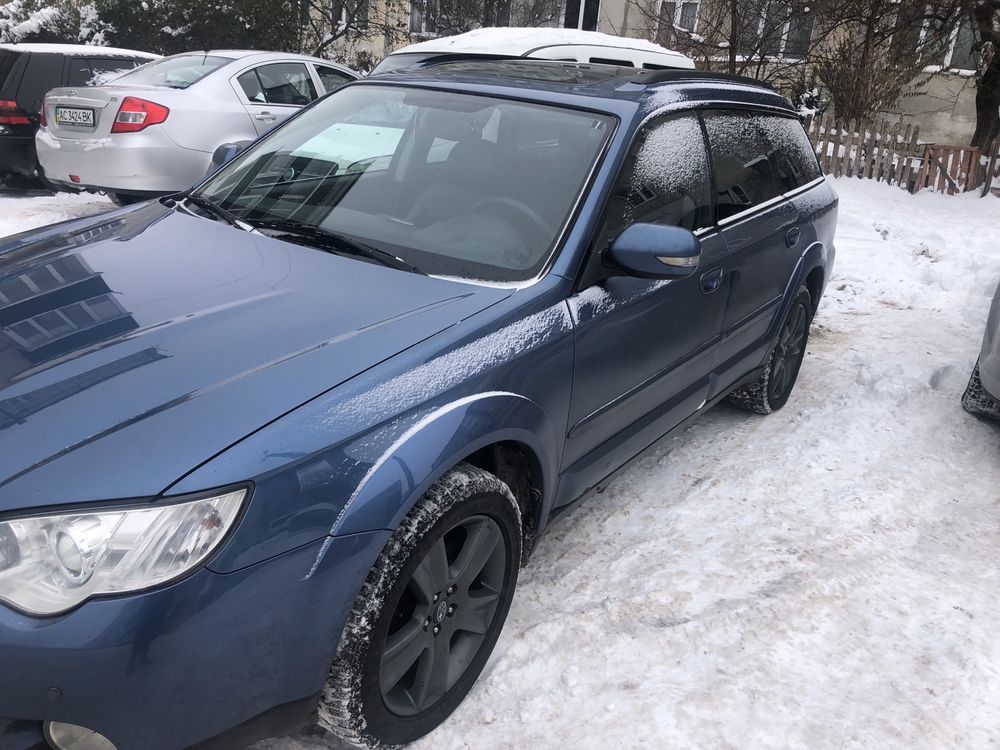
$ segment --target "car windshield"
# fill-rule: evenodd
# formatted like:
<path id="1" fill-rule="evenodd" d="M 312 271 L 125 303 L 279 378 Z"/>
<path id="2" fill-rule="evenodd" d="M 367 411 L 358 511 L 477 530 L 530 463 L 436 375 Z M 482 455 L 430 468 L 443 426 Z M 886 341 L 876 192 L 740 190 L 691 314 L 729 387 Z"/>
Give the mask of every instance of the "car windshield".
<path id="1" fill-rule="evenodd" d="M 141 84 L 181 89 L 187 88 L 211 73 L 233 61 L 225 57 L 199 54 L 197 55 L 182 55 L 165 58 L 147 64 L 116 79 L 115 83 Z"/>
<path id="2" fill-rule="evenodd" d="M 339 90 L 255 145 L 202 186 L 199 194 L 239 219 L 269 231 L 284 227 L 314 230 L 373 247 L 429 274 L 493 281 L 520 281 L 535 277 L 544 266 L 610 134 L 614 120 L 609 116 L 553 106 L 453 92 L 364 84 Z"/>

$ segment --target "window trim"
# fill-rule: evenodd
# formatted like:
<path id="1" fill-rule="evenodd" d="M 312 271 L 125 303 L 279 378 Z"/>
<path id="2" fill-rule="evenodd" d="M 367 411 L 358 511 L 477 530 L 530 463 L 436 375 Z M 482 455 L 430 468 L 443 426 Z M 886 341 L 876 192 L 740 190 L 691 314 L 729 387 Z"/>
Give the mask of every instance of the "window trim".
<path id="1" fill-rule="evenodd" d="M 712 99 L 707 99 L 696 102 L 683 102 L 668 104 L 646 115 L 634 129 L 623 149 L 626 156 L 630 153 L 638 136 L 651 121 L 672 114 L 688 112 L 696 113 L 701 124 L 709 158 L 713 205 L 713 220 L 716 212 L 714 207 L 717 193 L 714 177 L 714 158 L 703 120 L 703 111 L 717 109 L 747 111 L 753 113 L 775 115 L 797 120 L 797 114 L 789 109 L 764 103 L 749 103 Z M 604 219 L 613 190 L 621 171 L 620 167 L 615 173 L 612 188 L 605 197 L 599 209 L 600 219 L 593 227 L 587 240 L 583 258 L 575 275 L 569 296 L 577 294 L 585 288 L 582 284 L 586 280 L 589 259 L 594 251 L 594 244 L 603 225 Z M 722 221 L 716 221 L 710 226 L 698 230 L 693 234 L 700 238 L 721 232 L 723 228 L 771 207 L 768 203 L 751 207 Z M 790 191 L 774 197 L 775 202 L 797 196 L 825 182 L 827 176 L 821 175 L 815 179 Z M 557 251 L 562 252 L 562 246 L 557 244 Z"/>

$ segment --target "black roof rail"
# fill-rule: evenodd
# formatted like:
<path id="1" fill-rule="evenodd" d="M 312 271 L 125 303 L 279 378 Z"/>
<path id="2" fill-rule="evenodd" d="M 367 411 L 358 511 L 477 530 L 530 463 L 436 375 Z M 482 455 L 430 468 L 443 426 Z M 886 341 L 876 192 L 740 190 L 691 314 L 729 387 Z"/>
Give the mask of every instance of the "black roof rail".
<path id="1" fill-rule="evenodd" d="M 664 70 L 645 70 L 633 77 L 630 81 L 640 84 L 652 84 L 693 80 L 732 82 L 759 87 L 774 91 L 774 87 L 766 82 L 739 75 L 709 71 L 685 69 L 666 69 Z"/>

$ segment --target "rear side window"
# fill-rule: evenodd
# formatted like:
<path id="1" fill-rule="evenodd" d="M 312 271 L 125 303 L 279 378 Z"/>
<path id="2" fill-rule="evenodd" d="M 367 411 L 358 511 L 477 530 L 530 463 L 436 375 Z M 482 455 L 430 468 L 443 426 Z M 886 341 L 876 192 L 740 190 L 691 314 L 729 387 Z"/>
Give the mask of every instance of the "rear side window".
<path id="1" fill-rule="evenodd" d="M 97 86 L 109 82 L 135 67 L 135 61 L 131 58 L 84 58 L 72 57 L 67 59 L 67 77 L 66 86 Z"/>
<path id="2" fill-rule="evenodd" d="M 9 50 L 0 50 L 0 91 L 6 89 L 9 82 L 7 80 L 10 75 L 15 63 L 20 54 Z"/>
<path id="3" fill-rule="evenodd" d="M 628 226 L 635 223 L 652 223 L 682 227 L 692 231 L 712 225 L 712 202 L 708 155 L 697 115 L 692 113 L 667 117 L 649 126 L 638 139 L 624 166 L 607 211 L 601 247 L 605 247 Z"/>
<path id="4" fill-rule="evenodd" d="M 821 176 L 820 168 L 814 151 L 798 119 L 775 116 L 760 116 L 765 136 L 771 147 L 771 160 L 775 175 L 783 193 L 806 184 Z"/>
<path id="5" fill-rule="evenodd" d="M 30 53 L 28 59 L 27 64 L 17 92 L 17 101 L 19 106 L 31 112 L 38 112 L 43 98 L 48 91 L 62 85 L 62 81 L 64 57 L 60 55 L 44 53 Z"/>
<path id="6" fill-rule="evenodd" d="M 111 81 L 136 67 L 136 61 L 132 58 L 120 58 L 92 58 L 87 61 L 93 74 L 94 85 L 100 85 Z"/>
<path id="7" fill-rule="evenodd" d="M 317 65 L 316 64 L 315 68 L 326 92 L 330 92 L 344 85 L 352 80 L 349 76 L 333 68 Z"/>
<path id="8" fill-rule="evenodd" d="M 771 145 L 765 138 L 758 117 L 747 112 L 729 111 L 712 111 L 705 113 L 704 119 L 712 155 L 717 199 L 717 218 L 722 220 L 768 201 L 780 195 L 770 157 Z"/>
<path id="9" fill-rule="evenodd" d="M 197 55 L 182 55 L 165 58 L 152 62 L 121 77 L 121 81 L 131 84 L 141 84 L 180 89 L 184 89 L 196 83 L 208 75 L 231 62 L 231 58 L 199 54 Z"/>
<path id="10" fill-rule="evenodd" d="M 296 105 L 305 105 L 315 99 L 317 95 L 315 87 L 305 65 L 301 63 L 276 63 L 257 67 L 256 71 L 265 101 L 269 104 Z"/>

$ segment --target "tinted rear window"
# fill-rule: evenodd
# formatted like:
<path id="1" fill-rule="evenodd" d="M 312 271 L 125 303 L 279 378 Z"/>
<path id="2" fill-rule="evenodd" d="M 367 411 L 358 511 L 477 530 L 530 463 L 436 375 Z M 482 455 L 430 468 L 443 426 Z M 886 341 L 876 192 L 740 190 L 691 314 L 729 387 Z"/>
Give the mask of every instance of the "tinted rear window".
<path id="1" fill-rule="evenodd" d="M 121 77 L 119 81 L 134 84 L 156 85 L 170 88 L 185 89 L 232 61 L 230 58 L 207 55 L 180 55 L 155 61 Z"/>
<path id="2" fill-rule="evenodd" d="M 8 83 L 7 79 L 10 74 L 13 67 L 20 54 L 9 50 L 0 50 L 0 90 L 6 89 Z"/>
<path id="3" fill-rule="evenodd" d="M 725 112 L 706 112 L 704 119 L 712 156 L 717 197 L 717 218 L 721 220 L 739 213 L 776 197 L 782 192 L 777 187 L 770 158 L 771 144 L 764 138 L 759 116 L 737 111 Z"/>
<path id="4" fill-rule="evenodd" d="M 808 183 L 821 176 L 820 168 L 814 151 L 798 119 L 773 116 L 762 116 L 765 137 L 771 146 L 771 160 L 775 175 L 782 190 L 786 192 Z"/>

